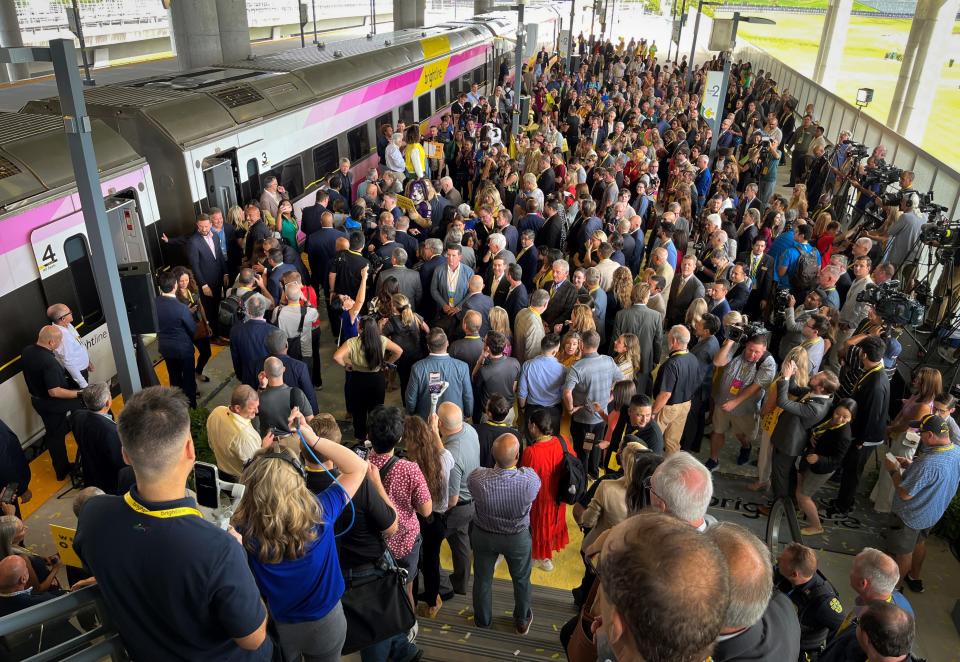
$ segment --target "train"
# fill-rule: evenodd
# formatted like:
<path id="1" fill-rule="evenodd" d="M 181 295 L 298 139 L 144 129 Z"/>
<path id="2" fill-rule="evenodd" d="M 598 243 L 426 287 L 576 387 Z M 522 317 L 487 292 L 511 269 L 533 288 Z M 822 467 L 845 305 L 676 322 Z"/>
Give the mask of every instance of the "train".
<path id="1" fill-rule="evenodd" d="M 231 63 L 85 89 L 102 189 L 115 245 L 140 246 L 150 271 L 162 268 L 170 259 L 159 237 L 191 232 L 197 214 L 214 206 L 224 209 L 258 197 L 266 175 L 275 175 L 299 209 L 314 202 L 317 182 L 338 169 L 340 157 L 349 158 L 355 188 L 377 164 L 376 137 L 381 122 L 437 122 L 460 93 L 477 83 L 484 94 L 491 94 L 502 61 L 507 57 L 512 66 L 518 22 L 515 12 L 496 11 L 462 20 L 287 50 Z M 42 423 L 32 408 L 19 365 L 22 348 L 35 341 L 49 304 L 62 301 L 75 310 L 75 323 L 96 367 L 91 379 L 109 381 L 116 377 L 109 336 L 90 263 L 90 249 L 63 130 L 59 97 L 31 100 L 17 113 L 0 113 L 0 317 L 6 324 L 0 339 L 0 416 L 28 447 L 42 435 Z M 540 50 L 557 51 L 569 4 L 546 3 L 525 9 L 525 60 L 531 62 Z"/>

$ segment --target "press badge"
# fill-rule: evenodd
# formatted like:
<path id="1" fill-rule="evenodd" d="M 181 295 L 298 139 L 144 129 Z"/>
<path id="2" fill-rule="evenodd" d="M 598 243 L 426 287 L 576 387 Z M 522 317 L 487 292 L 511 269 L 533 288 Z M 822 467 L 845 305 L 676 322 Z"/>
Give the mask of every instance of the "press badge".
<path id="1" fill-rule="evenodd" d="M 737 396 L 744 384 L 743 380 L 736 376 L 732 381 L 729 391 L 730 395 Z"/>

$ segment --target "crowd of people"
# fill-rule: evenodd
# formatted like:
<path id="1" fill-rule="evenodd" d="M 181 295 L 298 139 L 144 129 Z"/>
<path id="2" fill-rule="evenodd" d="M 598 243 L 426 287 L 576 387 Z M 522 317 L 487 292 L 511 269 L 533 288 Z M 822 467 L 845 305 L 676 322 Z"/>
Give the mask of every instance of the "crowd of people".
<path id="1" fill-rule="evenodd" d="M 902 180 L 885 225 L 871 234 L 850 235 L 831 215 L 836 156 L 813 115 L 766 73 L 735 62 L 717 139 L 699 111 L 705 73 L 723 65 L 718 57 L 692 69 L 658 61 L 653 43 L 593 41 L 580 37 L 575 72 L 544 51 L 521 74 L 532 111 L 515 137 L 508 132 L 514 100 L 506 65 L 488 97 L 466 90 L 422 136 L 418 125 L 382 125 L 378 169 L 355 174 L 345 158 L 297 219 L 284 188 L 268 176 L 259 201 L 201 215 L 191 237 L 163 239 L 185 248 L 186 265 L 158 275 L 159 347 L 173 388 L 151 387 L 129 399 L 114 424 L 106 385 L 93 383 L 66 306 L 54 306 L 36 344 L 23 351 L 24 374 L 60 479 L 71 471 L 62 437 L 71 426 L 81 446 L 83 480 L 109 495 L 89 499 L 81 511 L 75 548 L 98 585 L 134 658 L 268 659 L 273 641 L 288 655 L 313 660 L 338 660 L 347 642 L 367 660 L 419 660 L 414 626 L 365 623 L 350 606 L 368 580 L 388 588 L 399 572 L 409 604 L 423 619 L 437 616 L 445 600 L 472 589 L 474 626 L 493 626 L 492 577 L 501 556 L 514 583 L 513 627 L 523 636 L 532 624 L 531 570 L 552 571 L 554 556 L 570 543 L 566 508 L 583 531 L 583 583 L 572 593 L 580 612 L 560 633 L 571 660 L 746 660 L 750 659 L 909 660 L 915 632 L 912 610 L 899 588 L 921 592 L 926 537 L 958 490 L 960 465 L 954 398 L 934 368 L 917 370 L 898 414 L 890 421 L 890 377 L 897 368 L 898 328 L 857 295 L 894 277 L 919 216 L 908 183 Z M 738 466 L 757 462 L 754 491 L 796 501 L 811 540 L 824 533 L 822 517 L 852 512 L 867 462 L 879 449 L 890 451 L 871 499 L 892 520 L 885 540 L 859 553 L 850 572 L 858 603 L 846 613 L 811 548 L 791 544 L 775 562 L 755 534 L 707 514 L 724 447 L 732 437 Z M 246 485 L 227 533 L 205 522 L 182 489 L 195 463 L 188 408 L 193 408 L 213 342 L 228 345 L 238 384 L 205 424 L 221 479 Z M 336 342 L 332 361 L 345 371 L 344 401 L 357 454 L 341 443 L 341 427 L 319 404 L 322 334 Z M 26 580 L 15 532 L 0 561 L 0 599 L 43 588 L 40 562 Z M 791 195 L 778 193 L 778 168 L 789 160 Z M 826 505 L 814 499 L 835 475 L 839 494 Z M 452 549 L 452 573 L 439 568 L 443 540 Z M 400 407 L 386 404 L 391 388 L 398 388 Z"/>

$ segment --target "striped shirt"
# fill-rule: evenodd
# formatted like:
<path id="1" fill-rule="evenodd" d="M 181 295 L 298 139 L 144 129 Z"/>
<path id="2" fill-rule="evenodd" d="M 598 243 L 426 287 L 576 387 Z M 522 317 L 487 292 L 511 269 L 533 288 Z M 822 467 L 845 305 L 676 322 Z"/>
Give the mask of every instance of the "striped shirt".
<path id="1" fill-rule="evenodd" d="M 480 467 L 471 473 L 468 482 L 475 506 L 474 524 L 485 532 L 497 534 L 514 534 L 528 529 L 530 525 L 529 515 L 533 503 L 540 489 L 541 481 L 538 475 L 532 469 L 526 468 L 503 469 L 499 467 L 489 468 Z"/>

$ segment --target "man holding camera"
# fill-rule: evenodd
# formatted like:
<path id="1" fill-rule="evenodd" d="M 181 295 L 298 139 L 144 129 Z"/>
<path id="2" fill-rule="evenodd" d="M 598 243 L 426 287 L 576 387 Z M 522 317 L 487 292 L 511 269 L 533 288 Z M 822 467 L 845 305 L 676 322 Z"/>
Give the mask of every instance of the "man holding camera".
<path id="1" fill-rule="evenodd" d="M 768 350 L 768 336 L 766 331 L 755 327 L 735 327 L 740 333 L 726 339 L 714 359 L 714 367 L 724 369 L 714 403 L 713 418 L 713 431 L 711 435 L 711 453 L 706 465 L 711 472 L 719 468 L 719 453 L 725 442 L 726 433 L 731 430 L 741 445 L 736 464 L 742 465 L 749 461 L 752 442 L 756 435 L 758 405 L 766 389 L 772 382 L 776 373 L 776 362 Z M 745 340 L 742 352 L 731 359 L 732 348 L 739 340 Z"/>
<path id="2" fill-rule="evenodd" d="M 758 162 L 760 167 L 759 180 L 759 199 L 765 205 L 773 193 L 776 183 L 781 154 L 778 149 L 779 141 L 775 138 L 766 138 L 762 139 L 758 157 Z"/>

